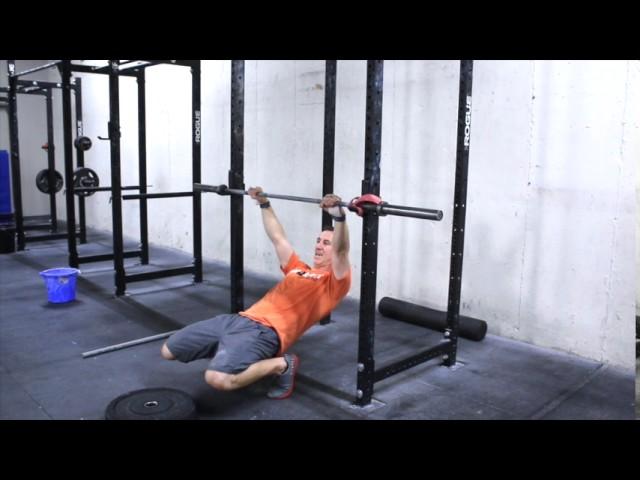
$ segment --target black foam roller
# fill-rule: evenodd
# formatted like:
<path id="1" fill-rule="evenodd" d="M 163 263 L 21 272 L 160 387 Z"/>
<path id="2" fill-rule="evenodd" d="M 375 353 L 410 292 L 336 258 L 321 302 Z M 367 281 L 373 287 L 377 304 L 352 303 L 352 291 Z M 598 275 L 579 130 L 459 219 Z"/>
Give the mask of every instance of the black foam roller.
<path id="1" fill-rule="evenodd" d="M 436 310 L 389 297 L 383 297 L 379 303 L 378 309 L 381 314 L 387 317 L 413 324 L 444 332 L 446 325 L 446 312 Z M 487 323 L 482 320 L 460 315 L 459 318 L 459 336 L 468 339 L 476 341 L 480 341 L 485 337 L 487 329 Z"/>

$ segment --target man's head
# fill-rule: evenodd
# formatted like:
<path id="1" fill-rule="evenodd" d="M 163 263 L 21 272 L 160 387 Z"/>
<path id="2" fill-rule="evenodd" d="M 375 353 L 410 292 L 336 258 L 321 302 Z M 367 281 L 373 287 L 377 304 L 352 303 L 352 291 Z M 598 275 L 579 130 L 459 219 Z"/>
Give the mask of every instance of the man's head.
<path id="1" fill-rule="evenodd" d="M 323 269 L 324 268 L 328 269 L 331 267 L 332 259 L 332 249 L 333 227 L 325 227 L 319 236 L 317 237 L 315 247 L 313 261 L 313 268 Z"/>

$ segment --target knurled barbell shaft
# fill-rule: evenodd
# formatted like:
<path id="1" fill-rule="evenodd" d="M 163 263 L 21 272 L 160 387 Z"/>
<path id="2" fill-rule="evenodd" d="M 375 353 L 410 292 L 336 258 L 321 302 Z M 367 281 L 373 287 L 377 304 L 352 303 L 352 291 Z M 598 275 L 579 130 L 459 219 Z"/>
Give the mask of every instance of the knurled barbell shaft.
<path id="1" fill-rule="evenodd" d="M 442 210 L 429 209 L 414 207 L 406 207 L 398 205 L 393 205 L 383 204 L 379 205 L 373 204 L 362 204 L 361 207 L 364 210 L 377 213 L 379 215 L 389 215 L 410 217 L 438 221 L 442 219 L 443 215 Z M 235 195 L 249 195 L 248 191 L 244 190 L 224 188 L 220 193 L 220 186 L 209 185 L 197 183 L 194 183 L 194 191 L 209 192 L 218 193 L 222 195 L 230 194 Z M 263 197 L 308 203 L 320 204 L 322 200 L 314 198 L 285 195 L 262 192 L 258 195 Z M 354 210 L 349 203 L 339 201 L 339 205 L 353 211 Z"/>

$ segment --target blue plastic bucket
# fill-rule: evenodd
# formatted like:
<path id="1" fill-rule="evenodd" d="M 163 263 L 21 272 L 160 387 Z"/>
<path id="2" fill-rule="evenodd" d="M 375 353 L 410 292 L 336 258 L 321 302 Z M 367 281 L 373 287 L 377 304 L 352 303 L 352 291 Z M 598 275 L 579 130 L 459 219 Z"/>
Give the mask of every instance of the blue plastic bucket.
<path id="1" fill-rule="evenodd" d="M 80 270 L 73 268 L 55 268 L 39 272 L 43 278 L 48 292 L 48 301 L 52 303 L 66 303 L 75 300 L 76 294 L 76 282 L 77 276 L 81 273 Z"/>

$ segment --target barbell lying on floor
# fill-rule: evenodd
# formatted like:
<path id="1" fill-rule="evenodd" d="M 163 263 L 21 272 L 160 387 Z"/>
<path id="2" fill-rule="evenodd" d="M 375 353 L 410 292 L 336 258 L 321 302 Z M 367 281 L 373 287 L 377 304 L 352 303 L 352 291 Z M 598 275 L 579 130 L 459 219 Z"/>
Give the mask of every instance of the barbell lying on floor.
<path id="1" fill-rule="evenodd" d="M 442 211 L 438 210 L 389 204 L 383 201 L 378 197 L 372 194 L 367 194 L 355 198 L 349 202 L 340 202 L 340 206 L 344 207 L 351 211 L 356 213 L 361 216 L 366 212 L 380 216 L 391 215 L 417 218 L 438 221 L 442 219 L 443 215 Z M 218 186 L 194 183 L 194 192 L 212 192 L 221 195 L 249 195 L 248 190 L 232 189 L 223 184 Z M 269 199 L 270 198 L 301 202 L 320 204 L 322 199 L 277 194 L 262 192 L 258 195 Z"/>
<path id="2" fill-rule="evenodd" d="M 85 352 L 82 355 L 83 358 L 87 358 L 135 346 L 155 341 L 166 338 L 177 332 L 179 330 L 173 330 L 173 331 L 142 338 L 118 344 Z"/>

